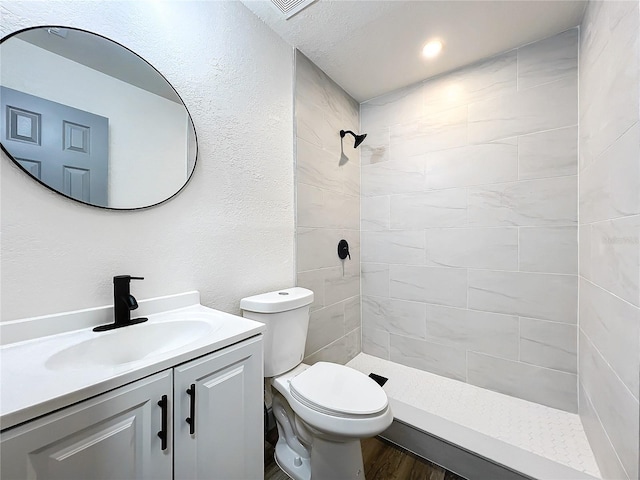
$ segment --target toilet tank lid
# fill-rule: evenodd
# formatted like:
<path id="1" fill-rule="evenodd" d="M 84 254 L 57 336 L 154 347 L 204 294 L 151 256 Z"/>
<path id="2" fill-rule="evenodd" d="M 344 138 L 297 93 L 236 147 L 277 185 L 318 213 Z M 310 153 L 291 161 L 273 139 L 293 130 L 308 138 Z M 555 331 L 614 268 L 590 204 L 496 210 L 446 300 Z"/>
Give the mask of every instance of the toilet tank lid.
<path id="1" fill-rule="evenodd" d="M 277 313 L 291 310 L 309 305 L 313 302 L 314 294 L 311 290 L 299 287 L 285 289 L 261 294 L 243 298 L 240 303 L 240 308 L 245 311 L 260 313 Z"/>

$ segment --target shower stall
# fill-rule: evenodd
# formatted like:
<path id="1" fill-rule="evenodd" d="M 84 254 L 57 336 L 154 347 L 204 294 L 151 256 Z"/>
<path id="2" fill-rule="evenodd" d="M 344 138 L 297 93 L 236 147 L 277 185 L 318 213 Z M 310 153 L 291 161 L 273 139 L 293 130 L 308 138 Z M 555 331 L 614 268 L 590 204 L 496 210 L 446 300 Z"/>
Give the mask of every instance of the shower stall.
<path id="1" fill-rule="evenodd" d="M 581 26 L 357 105 L 345 92 L 298 51 L 296 57 L 297 283 L 316 292 L 306 352 L 307 361 L 327 360 L 346 363 L 363 370 L 382 369 L 391 378 L 387 390 L 398 406 L 397 419 L 420 431 L 444 419 L 442 437 L 462 426 L 473 437 L 476 453 L 528 476 L 563 475 L 567 478 L 638 478 L 638 384 L 640 357 L 640 164 L 638 2 L 590 2 Z M 350 162 L 341 162 L 339 130 L 345 128 L 369 134 L 357 150 L 346 149 Z M 335 243 L 343 237 L 350 242 L 352 260 L 341 261 L 335 254 Z"/>

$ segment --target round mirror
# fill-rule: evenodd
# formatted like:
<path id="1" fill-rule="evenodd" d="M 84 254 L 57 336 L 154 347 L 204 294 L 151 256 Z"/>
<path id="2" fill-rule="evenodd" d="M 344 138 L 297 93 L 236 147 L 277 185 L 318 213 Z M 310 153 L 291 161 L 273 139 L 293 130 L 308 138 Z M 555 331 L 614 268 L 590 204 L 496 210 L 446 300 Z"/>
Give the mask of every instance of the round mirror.
<path id="1" fill-rule="evenodd" d="M 110 209 L 138 209 L 158 204 L 177 194 L 187 183 L 194 170 L 197 154 L 196 133 L 189 113 L 176 91 L 158 71 L 141 57 L 118 43 L 93 33 L 69 27 L 44 26 L 26 29 L 9 35 L 0 41 L 1 147 L 19 167 L 43 185 L 63 195 L 83 203 Z"/>

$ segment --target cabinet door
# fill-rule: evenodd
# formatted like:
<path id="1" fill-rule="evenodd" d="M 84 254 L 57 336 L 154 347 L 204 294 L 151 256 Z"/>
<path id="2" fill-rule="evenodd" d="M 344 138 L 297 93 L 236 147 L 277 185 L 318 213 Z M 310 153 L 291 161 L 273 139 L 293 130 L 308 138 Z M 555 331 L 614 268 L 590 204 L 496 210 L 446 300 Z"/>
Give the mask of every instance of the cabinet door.
<path id="1" fill-rule="evenodd" d="M 96 480 L 171 479 L 172 472 L 171 436 L 164 452 L 158 434 L 162 425 L 162 409 L 158 404 L 163 395 L 167 395 L 167 428 L 171 429 L 172 371 L 168 370 L 141 380 L 20 426 L 3 433 L 0 442 L 0 477 L 4 480 L 23 479 L 62 480 Z"/>
<path id="2" fill-rule="evenodd" d="M 175 453 L 174 474 L 176 480 L 196 479 L 205 480 L 239 480 L 262 479 L 264 470 L 263 391 L 262 336 L 258 336 L 188 363 L 174 369 L 174 399 L 175 409 L 174 426 L 175 430 L 174 445 Z M 191 425 L 185 420 L 192 417 L 192 410 L 195 414 L 194 431 L 190 433 Z M 195 400 L 186 391 L 195 387 Z"/>

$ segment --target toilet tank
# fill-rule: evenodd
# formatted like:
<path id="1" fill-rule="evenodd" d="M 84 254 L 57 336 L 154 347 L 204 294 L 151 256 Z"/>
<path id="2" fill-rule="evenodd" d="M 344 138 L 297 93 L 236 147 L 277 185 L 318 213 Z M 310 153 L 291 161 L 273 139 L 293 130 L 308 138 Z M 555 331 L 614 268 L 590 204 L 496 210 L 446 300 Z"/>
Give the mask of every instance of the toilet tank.
<path id="1" fill-rule="evenodd" d="M 266 293 L 244 298 L 239 302 L 244 317 L 266 324 L 266 330 L 264 336 L 264 377 L 273 377 L 292 369 L 303 361 L 309 318 L 310 306 L 313 301 L 314 295 L 312 291 L 299 287 Z"/>

